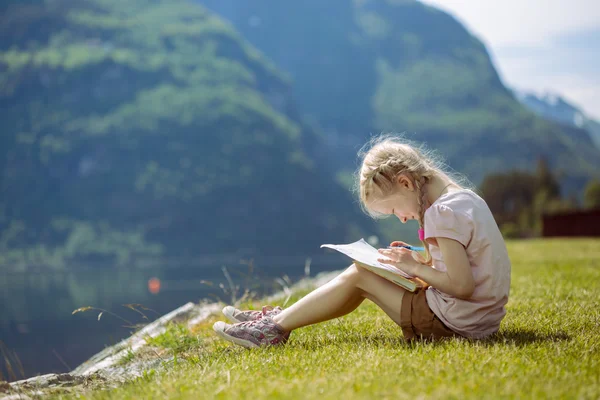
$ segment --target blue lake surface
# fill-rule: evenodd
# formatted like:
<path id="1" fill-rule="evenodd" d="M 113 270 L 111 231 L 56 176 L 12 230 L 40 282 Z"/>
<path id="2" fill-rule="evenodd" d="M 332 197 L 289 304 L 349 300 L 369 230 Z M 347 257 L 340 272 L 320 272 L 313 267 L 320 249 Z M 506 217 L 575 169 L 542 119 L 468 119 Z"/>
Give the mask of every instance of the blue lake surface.
<path id="1" fill-rule="evenodd" d="M 135 324 L 145 324 L 188 302 L 197 302 L 204 299 L 229 302 L 231 295 L 227 292 L 230 285 L 226 278 L 221 265 L 215 266 L 193 266 L 187 265 L 165 268 L 139 268 L 135 269 L 104 267 L 87 267 L 73 268 L 68 271 L 31 271 L 24 273 L 0 273 L 0 357 L 0 378 L 11 381 L 51 372 L 68 372 L 107 346 L 112 345 L 134 332 L 136 328 L 105 312 L 98 321 L 100 311 L 94 310 L 72 314 L 75 309 L 87 306 L 108 310 Z M 226 270 L 235 284 L 240 286 L 238 297 L 248 288 L 259 295 L 275 292 L 283 288 L 275 279 L 286 276 L 292 284 L 305 277 L 305 260 L 270 260 L 266 263 L 255 262 L 251 268 L 246 264 L 227 264 Z M 349 259 L 334 253 L 310 262 L 310 276 L 320 272 L 342 269 L 350 264 Z M 148 318 L 124 306 L 124 304 L 139 304 L 151 310 L 140 309 Z M 149 283 L 150 279 L 158 279 L 161 285 L 158 293 L 151 293 Z"/>

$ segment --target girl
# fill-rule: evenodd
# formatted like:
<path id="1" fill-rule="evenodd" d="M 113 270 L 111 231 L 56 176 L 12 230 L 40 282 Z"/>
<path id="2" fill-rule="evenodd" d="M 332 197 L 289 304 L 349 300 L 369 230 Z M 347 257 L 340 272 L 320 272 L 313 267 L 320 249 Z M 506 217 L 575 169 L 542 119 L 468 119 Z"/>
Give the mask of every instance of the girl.
<path id="1" fill-rule="evenodd" d="M 421 150 L 389 135 L 372 139 L 360 153 L 362 164 L 357 173 L 356 183 L 362 209 L 375 218 L 394 215 L 403 223 L 414 218 L 420 223 L 419 236 L 426 250 L 426 257 L 404 248 L 380 249 L 381 261 L 422 279 L 431 286 L 414 294 L 361 267 L 353 264 L 330 282 L 315 290 L 285 310 L 266 306 L 260 311 L 241 311 L 229 306 L 223 309 L 224 314 L 235 323 L 231 325 L 221 322 L 214 323 L 213 329 L 223 338 L 246 347 L 255 347 L 285 343 L 293 329 L 343 316 L 353 311 L 366 299 L 373 301 L 394 321 L 400 326 L 406 339 L 421 337 L 433 339 L 456 336 L 480 339 L 496 333 L 504 316 L 509 293 L 511 266 L 503 238 L 485 201 L 473 191 L 463 187 L 444 173 L 440 163 L 436 163 Z M 397 241 L 390 246 L 398 246 L 406 243 Z"/>

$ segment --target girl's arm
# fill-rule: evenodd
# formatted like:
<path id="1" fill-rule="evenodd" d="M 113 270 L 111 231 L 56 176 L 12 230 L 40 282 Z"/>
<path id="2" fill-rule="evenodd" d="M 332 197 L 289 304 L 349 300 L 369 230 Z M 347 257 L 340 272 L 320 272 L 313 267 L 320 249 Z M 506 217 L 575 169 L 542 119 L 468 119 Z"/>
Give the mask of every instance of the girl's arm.
<path id="1" fill-rule="evenodd" d="M 444 262 L 447 268 L 446 272 L 439 271 L 426 265 L 417 263 L 414 274 L 425 281 L 432 286 L 441 291 L 459 298 L 466 299 L 472 296 L 475 288 L 475 284 L 466 250 L 462 244 L 455 240 L 441 237 L 436 237 L 437 242 L 443 257 Z"/>
<path id="2" fill-rule="evenodd" d="M 452 239 L 440 237 L 436 237 L 437 242 L 440 249 L 447 268 L 446 272 L 439 271 L 426 265 L 421 264 L 414 259 L 410 250 L 404 248 L 382 249 L 378 251 L 388 257 L 388 259 L 379 259 L 382 263 L 390 264 L 412 275 L 419 277 L 430 285 L 443 292 L 459 298 L 466 299 L 472 296 L 475 288 L 474 280 L 465 247 L 459 242 Z"/>

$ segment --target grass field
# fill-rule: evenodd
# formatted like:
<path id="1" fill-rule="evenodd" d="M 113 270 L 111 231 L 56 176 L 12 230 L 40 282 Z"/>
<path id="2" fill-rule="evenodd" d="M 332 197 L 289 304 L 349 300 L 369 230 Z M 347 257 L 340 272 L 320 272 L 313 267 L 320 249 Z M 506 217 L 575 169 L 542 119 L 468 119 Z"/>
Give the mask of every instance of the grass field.
<path id="1" fill-rule="evenodd" d="M 58 396 L 54 398 L 125 399 L 161 398 L 178 399 L 245 399 L 268 398 L 302 399 L 407 398 L 475 398 L 600 398 L 600 240 L 537 240 L 508 242 L 513 268 L 511 293 L 506 316 L 498 336 L 482 341 L 454 339 L 445 342 L 408 344 L 403 341 L 399 327 L 371 302 L 366 301 L 354 312 L 342 318 L 293 331 L 289 344 L 283 347 L 249 350 L 218 339 L 211 329 L 212 323 L 225 317 L 216 316 L 197 327 L 191 334 L 175 327 L 154 343 L 164 354 L 177 355 L 157 371 L 149 371 L 135 381 L 115 389 Z M 296 301 L 303 293 L 296 293 L 291 300 Z"/>

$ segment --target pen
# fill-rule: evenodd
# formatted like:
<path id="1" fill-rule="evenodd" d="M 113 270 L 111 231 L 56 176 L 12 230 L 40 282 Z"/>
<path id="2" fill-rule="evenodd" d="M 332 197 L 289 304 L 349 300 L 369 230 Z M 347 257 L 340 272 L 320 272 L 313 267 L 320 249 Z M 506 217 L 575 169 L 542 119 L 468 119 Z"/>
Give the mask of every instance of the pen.
<path id="1" fill-rule="evenodd" d="M 406 246 L 403 245 L 399 246 L 389 246 L 386 248 L 391 249 L 399 247 L 406 248 L 412 251 L 422 251 L 426 250 L 422 247 L 412 246 L 408 245 Z"/>

